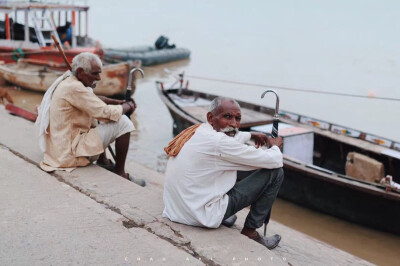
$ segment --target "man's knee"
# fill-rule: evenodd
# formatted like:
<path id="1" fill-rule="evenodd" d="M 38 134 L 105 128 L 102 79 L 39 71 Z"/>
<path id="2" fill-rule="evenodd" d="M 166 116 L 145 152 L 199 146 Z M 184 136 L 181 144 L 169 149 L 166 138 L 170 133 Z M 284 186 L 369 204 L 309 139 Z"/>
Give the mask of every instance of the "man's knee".
<path id="1" fill-rule="evenodd" d="M 284 172 L 283 167 L 276 169 L 277 173 L 277 181 L 281 184 L 283 182 L 284 178 Z"/>
<path id="2" fill-rule="evenodd" d="M 135 129 L 133 123 L 127 116 L 123 115 L 117 123 L 117 128 L 118 132 L 117 137 L 118 138 L 126 134 L 128 134 Z"/>
<path id="3" fill-rule="evenodd" d="M 125 115 L 123 115 L 118 122 L 119 127 L 122 129 L 132 129 L 133 131 L 134 127 L 133 122 L 132 122 L 130 118 L 129 118 Z"/>
<path id="4" fill-rule="evenodd" d="M 284 177 L 284 172 L 282 166 L 281 168 L 271 169 L 259 169 L 266 175 L 273 177 L 272 182 L 278 182 L 280 185 L 283 181 Z"/>

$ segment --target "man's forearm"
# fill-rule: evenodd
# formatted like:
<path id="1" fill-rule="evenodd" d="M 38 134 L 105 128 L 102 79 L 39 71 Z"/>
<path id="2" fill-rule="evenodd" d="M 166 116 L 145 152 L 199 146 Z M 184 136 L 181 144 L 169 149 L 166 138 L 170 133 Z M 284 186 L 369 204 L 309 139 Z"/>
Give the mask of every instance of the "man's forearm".
<path id="1" fill-rule="evenodd" d="M 96 96 L 105 103 L 108 104 L 107 101 L 108 98 L 104 96 Z"/>

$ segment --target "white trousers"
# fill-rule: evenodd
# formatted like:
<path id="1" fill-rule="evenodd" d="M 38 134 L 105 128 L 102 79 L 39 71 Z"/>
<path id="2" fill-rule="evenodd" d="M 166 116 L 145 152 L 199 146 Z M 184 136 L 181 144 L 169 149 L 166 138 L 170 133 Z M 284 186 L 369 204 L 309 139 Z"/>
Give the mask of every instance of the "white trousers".
<path id="1" fill-rule="evenodd" d="M 131 132 L 136 129 L 135 128 L 132 122 L 126 115 L 122 115 L 119 121 L 115 122 L 99 123 L 98 127 L 98 131 L 103 143 L 103 148 L 106 149 L 111 143 L 115 141 L 115 139 L 129 132 Z"/>

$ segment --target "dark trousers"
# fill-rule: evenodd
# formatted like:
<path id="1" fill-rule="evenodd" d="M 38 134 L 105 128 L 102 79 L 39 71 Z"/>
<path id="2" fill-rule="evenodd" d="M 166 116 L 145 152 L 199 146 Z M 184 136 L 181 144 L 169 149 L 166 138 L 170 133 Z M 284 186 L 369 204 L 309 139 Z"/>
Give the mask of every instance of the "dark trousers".
<path id="1" fill-rule="evenodd" d="M 224 220 L 246 207 L 251 205 L 250 211 L 243 226 L 256 229 L 262 226 L 267 217 L 269 216 L 271 208 L 276 197 L 284 177 L 283 168 L 279 168 L 277 169 L 262 169 L 252 172 L 246 177 L 241 180 L 242 173 L 237 174 L 240 181 L 236 183 L 234 187 L 227 193 L 229 197 L 229 203 L 224 218 Z"/>

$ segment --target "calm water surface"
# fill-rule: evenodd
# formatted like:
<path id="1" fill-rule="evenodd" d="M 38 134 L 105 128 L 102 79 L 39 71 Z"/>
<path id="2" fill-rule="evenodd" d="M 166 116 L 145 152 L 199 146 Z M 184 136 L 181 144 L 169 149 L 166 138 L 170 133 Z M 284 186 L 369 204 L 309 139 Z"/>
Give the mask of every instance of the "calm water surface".
<path id="1" fill-rule="evenodd" d="M 172 43 L 192 49 L 191 63 L 185 68 L 186 73 L 195 76 L 284 87 L 385 97 L 400 99 L 400 22 L 400 2 L 395 0 L 358 0 L 346 1 L 290 0 L 274 1 L 270 0 L 246 1 L 211 0 L 195 1 L 173 0 L 136 1 L 126 0 L 113 1 L 98 0 L 91 1 L 90 34 L 108 47 L 127 47 L 135 45 L 152 45 L 160 34 L 167 35 Z M 310 94 L 308 93 L 279 90 L 282 110 L 295 112 L 400 141 L 400 122 L 400 101 L 389 101 Z M 240 85 L 223 86 L 219 83 L 191 79 L 192 88 L 224 95 L 228 94 L 245 101 L 272 106 L 273 100 L 258 99 L 265 88 Z"/>
<path id="2" fill-rule="evenodd" d="M 290 0 L 274 1 L 160 1 L 135 1 L 121 0 L 112 2 L 104 0 L 90 1 L 91 10 L 89 34 L 109 47 L 126 47 L 138 45 L 152 45 L 160 34 L 168 36 L 173 44 L 191 49 L 192 53 L 190 60 L 145 69 L 146 79 L 139 81 L 135 95 L 138 106 L 134 119 L 138 129 L 133 135 L 128 159 L 137 161 L 161 172 L 165 169 L 166 157 L 161 149 L 172 139 L 172 120 L 167 109 L 160 100 L 155 89 L 155 80 L 169 78 L 163 69 L 167 68 L 176 73 L 183 71 L 190 76 L 190 87 L 197 90 L 230 96 L 241 100 L 274 107 L 273 99 L 258 99 L 266 87 L 234 84 L 237 82 L 373 96 L 369 99 L 322 95 L 279 90 L 281 109 L 310 116 L 400 141 L 399 131 L 400 101 L 376 100 L 374 96 L 400 98 L 400 22 L 400 1 L 382 1 L 362 0 L 344 1 Z M 371 262 L 381 265 L 400 265 L 400 237 L 365 228 L 325 215 L 308 210 L 279 199 L 273 208 L 273 219 Z M 18 103 L 32 110 L 41 98 L 41 94 L 18 91 L 10 91 Z M 207 79 L 227 79 L 230 83 L 212 81 Z M 193 76 L 207 78 L 201 80 Z"/>

